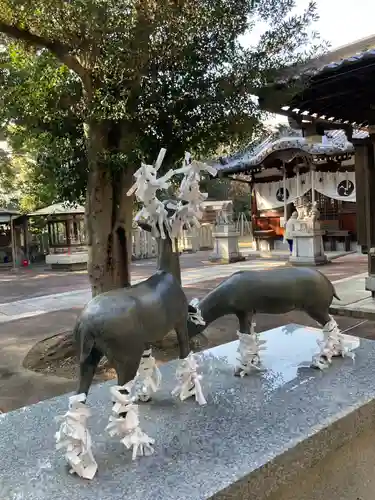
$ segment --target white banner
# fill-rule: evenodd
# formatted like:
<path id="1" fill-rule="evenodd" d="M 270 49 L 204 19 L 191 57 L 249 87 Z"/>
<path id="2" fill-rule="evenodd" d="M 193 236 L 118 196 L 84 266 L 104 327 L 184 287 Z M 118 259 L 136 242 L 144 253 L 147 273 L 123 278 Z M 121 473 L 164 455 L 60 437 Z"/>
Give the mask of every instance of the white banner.
<path id="1" fill-rule="evenodd" d="M 284 191 L 283 178 L 279 181 L 259 184 L 255 184 L 255 189 L 257 208 L 259 210 L 269 210 L 284 206 Z M 286 179 L 286 203 L 288 204 L 294 202 L 297 198 L 297 186 L 296 177 Z M 298 196 L 301 196 L 308 192 L 311 188 L 311 174 L 309 173 L 299 175 L 299 181 L 300 183 Z"/>
<path id="2" fill-rule="evenodd" d="M 341 201 L 356 202 L 355 172 L 313 172 L 314 178 L 314 187 L 316 191 L 330 198 Z M 270 210 L 284 206 L 284 197 L 283 178 L 280 181 L 255 184 L 256 201 L 258 210 Z M 286 179 L 286 204 L 294 202 L 297 197 L 297 177 Z M 300 175 L 299 197 L 311 190 L 311 172 Z"/>
<path id="3" fill-rule="evenodd" d="M 355 172 L 324 172 L 326 173 L 316 172 L 314 185 L 316 191 L 330 198 L 341 201 L 356 202 Z"/>

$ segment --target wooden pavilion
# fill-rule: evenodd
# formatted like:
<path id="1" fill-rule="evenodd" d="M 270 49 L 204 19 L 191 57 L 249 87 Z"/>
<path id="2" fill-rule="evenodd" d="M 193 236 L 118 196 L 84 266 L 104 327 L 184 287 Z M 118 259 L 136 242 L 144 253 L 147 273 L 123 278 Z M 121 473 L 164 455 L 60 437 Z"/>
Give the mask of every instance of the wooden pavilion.
<path id="1" fill-rule="evenodd" d="M 15 267 L 21 265 L 24 260 L 28 261 L 28 241 L 27 218 L 21 214 L 18 210 L 7 208 L 0 208 L 0 266 L 11 266 Z"/>
<path id="2" fill-rule="evenodd" d="M 84 223 L 84 207 L 77 205 L 70 205 L 62 203 L 57 203 L 28 214 L 29 217 L 43 218 L 46 222 L 48 230 L 49 253 L 46 257 L 46 263 L 50 265 L 53 269 L 70 270 L 86 268 L 88 258 L 86 242 L 86 235 Z"/>
<path id="3" fill-rule="evenodd" d="M 368 264 L 369 276 L 366 282 L 366 287 L 375 297 L 375 156 L 374 152 L 375 142 L 375 92 L 373 84 L 375 76 L 375 35 L 310 61 L 306 64 L 285 69 L 276 81 L 263 88 L 256 91 L 261 107 L 269 112 L 287 115 L 291 126 L 299 128 L 305 138 L 311 141 L 322 137 L 326 130 L 343 130 L 354 147 L 355 168 L 357 228 L 357 238 L 364 251 L 368 253 Z M 355 129 L 363 131 L 362 137 L 356 137 L 354 133 Z"/>

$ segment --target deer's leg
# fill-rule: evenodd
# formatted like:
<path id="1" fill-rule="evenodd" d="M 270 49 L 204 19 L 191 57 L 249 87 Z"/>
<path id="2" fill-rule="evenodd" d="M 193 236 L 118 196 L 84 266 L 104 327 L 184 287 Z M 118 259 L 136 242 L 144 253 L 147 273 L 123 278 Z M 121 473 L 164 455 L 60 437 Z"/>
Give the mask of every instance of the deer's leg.
<path id="1" fill-rule="evenodd" d="M 85 394 L 87 398 L 87 396 L 95 374 L 98 365 L 103 356 L 103 353 L 95 347 L 93 347 L 88 357 L 85 358 L 84 361 L 80 362 L 80 366 L 79 385 L 78 389 L 77 394 Z"/>
<path id="2" fill-rule="evenodd" d="M 242 333 L 250 334 L 250 326 L 253 320 L 253 314 L 252 314 L 245 312 L 240 312 L 240 311 L 236 313 L 236 314 L 239 324 L 239 331 Z"/>
<path id="3" fill-rule="evenodd" d="M 91 437 L 87 428 L 87 420 L 91 415 L 90 411 L 86 405 L 86 398 L 94 376 L 95 372 L 100 360 L 103 356 L 102 352 L 94 346 L 87 357 L 80 364 L 80 377 L 79 381 L 78 394 L 69 398 L 69 412 L 62 419 L 59 431 L 55 435 L 57 449 L 66 448 L 66 452 L 65 457 L 71 469 L 71 471 L 86 479 L 92 479 L 95 475 L 98 467 L 91 449 L 92 444 Z M 81 435 L 81 439 L 76 437 Z"/>
<path id="4" fill-rule="evenodd" d="M 108 425 L 106 429 L 112 437 L 119 436 L 121 441 L 127 449 L 132 449 L 132 456 L 133 460 L 139 455 L 151 455 L 154 451 L 153 446 L 154 440 L 145 434 L 141 429 L 138 415 L 139 411 L 138 405 L 134 403 L 135 398 L 131 394 L 133 385 L 142 356 L 143 344 L 137 345 L 132 344 L 131 355 L 121 358 L 118 352 L 111 360 L 118 376 L 118 386 L 114 386 L 110 389 L 114 403 Z"/>
<path id="5" fill-rule="evenodd" d="M 187 324 L 187 317 L 183 321 L 175 327 L 179 345 L 181 363 L 178 367 L 176 373 L 176 377 L 178 380 L 178 384 L 172 392 L 173 397 L 178 395 L 181 400 L 184 400 L 191 397 L 195 397 L 196 401 L 201 405 L 207 404 L 203 394 L 200 381 L 202 376 L 197 373 L 198 365 L 193 353 L 190 353 L 190 345 Z"/>
<path id="6" fill-rule="evenodd" d="M 239 376 L 242 377 L 251 373 L 252 371 L 260 369 L 260 357 L 259 353 L 261 344 L 257 335 L 254 329 L 256 324 L 253 320 L 253 314 L 245 312 L 239 311 L 236 313 L 239 323 L 239 330 L 237 334 L 239 338 L 239 344 L 237 352 L 240 354 L 238 359 L 239 363 L 235 370 L 235 376 Z"/>
<path id="7" fill-rule="evenodd" d="M 136 349 L 137 350 L 132 349 L 132 356 L 127 356 L 121 357 L 119 352 L 115 357 L 110 355 L 109 360 L 111 364 L 112 364 L 117 374 L 118 382 L 118 386 L 124 386 L 129 383 L 133 381 L 136 377 L 139 366 L 141 361 L 143 346 Z"/>
<path id="8" fill-rule="evenodd" d="M 179 323 L 179 324 L 175 326 L 175 329 L 178 341 L 179 349 L 179 355 L 180 359 L 184 359 L 189 355 L 190 349 L 190 342 L 188 332 L 187 323 L 187 319 L 183 318 L 185 319 Z"/>
<path id="9" fill-rule="evenodd" d="M 151 394 L 155 392 L 160 388 L 161 382 L 161 373 L 156 363 L 155 359 L 152 355 L 152 345 L 147 343 L 144 350 L 142 355 L 141 360 L 138 371 L 139 377 L 142 381 L 142 386 L 141 391 L 138 395 L 139 400 L 143 402 L 148 402 L 152 399 Z"/>

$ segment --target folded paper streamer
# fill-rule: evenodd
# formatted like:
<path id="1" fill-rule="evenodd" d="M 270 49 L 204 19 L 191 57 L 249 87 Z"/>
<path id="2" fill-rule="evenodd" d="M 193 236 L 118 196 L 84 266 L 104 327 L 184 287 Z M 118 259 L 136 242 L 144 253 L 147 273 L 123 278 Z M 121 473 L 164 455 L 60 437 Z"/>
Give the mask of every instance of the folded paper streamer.
<path id="1" fill-rule="evenodd" d="M 154 452 L 153 444 L 156 442 L 142 431 L 139 424 L 139 410 L 138 405 L 134 404 L 135 398 L 130 396 L 133 386 L 133 381 L 123 386 L 112 386 L 110 390 L 114 403 L 112 410 L 112 414 L 109 419 L 106 429 L 111 437 L 116 436 L 121 436 L 120 442 L 128 449 L 132 449 L 132 460 L 134 460 L 139 456 L 151 456 Z M 126 394 L 122 393 L 121 391 L 126 392 Z"/>
<path id="2" fill-rule="evenodd" d="M 206 400 L 203 394 L 201 383 L 202 376 L 197 373 L 198 365 L 193 353 L 190 353 L 187 358 L 183 359 L 176 371 L 176 377 L 178 381 L 178 384 L 172 392 L 172 396 L 178 396 L 182 402 L 183 401 L 194 396 L 199 405 L 203 405 L 207 404 Z"/>
<path id="3" fill-rule="evenodd" d="M 142 385 L 140 393 L 136 394 L 141 401 L 149 401 L 151 397 L 151 394 L 156 392 L 160 387 L 162 378 L 160 370 L 157 366 L 155 358 L 152 355 L 152 348 L 144 351 L 142 356 L 140 365 L 138 371 L 137 377 L 142 381 Z"/>
<path id="4" fill-rule="evenodd" d="M 195 324 L 204 326 L 206 323 L 202 315 L 199 305 L 199 300 L 198 298 L 194 298 L 190 301 L 189 306 L 190 306 L 188 314 L 188 318 L 191 322 Z"/>
<path id="5" fill-rule="evenodd" d="M 214 168 L 204 163 L 192 160 L 189 152 L 186 152 L 184 162 L 182 167 L 174 171 L 174 174 L 184 174 L 184 178 L 181 182 L 177 195 L 179 201 L 176 208 L 176 211 L 171 220 L 171 234 L 173 238 L 178 236 L 185 225 L 190 230 L 192 226 L 197 228 L 200 227 L 199 220 L 202 216 L 201 204 L 207 199 L 208 194 L 200 192 L 201 173 L 208 173 L 212 176 L 216 176 L 218 172 Z"/>
<path id="6" fill-rule="evenodd" d="M 69 410 L 63 417 L 57 417 L 57 420 L 62 421 L 59 431 L 55 434 L 57 450 L 66 448 L 65 457 L 70 467 L 70 473 L 75 473 L 83 478 L 92 480 L 95 475 L 98 467 L 91 450 L 92 444 L 91 438 L 87 428 L 87 420 L 91 414 L 90 409 L 85 405 L 86 397 L 85 393 L 69 397 Z"/>
<path id="7" fill-rule="evenodd" d="M 248 375 L 253 371 L 262 369 L 260 355 L 260 351 L 264 350 L 265 341 L 260 341 L 259 336 L 255 331 L 255 322 L 251 322 L 250 334 L 237 331 L 237 335 L 239 339 L 239 343 L 237 351 L 239 354 L 237 371 L 241 377 Z"/>
<path id="8" fill-rule="evenodd" d="M 349 357 L 355 360 L 355 355 L 352 351 L 352 346 L 350 342 L 346 342 L 346 338 L 340 331 L 337 323 L 334 318 L 330 315 L 330 321 L 326 323 L 323 328 L 323 333 L 324 337 L 323 341 L 318 340 L 317 342 L 320 348 L 320 352 L 316 355 L 314 357 L 312 361 L 312 366 L 322 370 L 327 368 L 331 365 L 333 357 Z"/>
<path id="9" fill-rule="evenodd" d="M 160 150 L 155 166 L 142 163 L 140 168 L 134 174 L 136 181 L 127 193 L 128 197 L 134 194 L 138 201 L 142 203 L 142 209 L 135 215 L 134 222 L 144 220 L 150 223 L 155 237 L 166 238 L 165 228 L 172 240 L 179 236 L 183 228 L 199 227 L 199 219 L 202 215 L 201 205 L 208 195 L 201 192 L 199 184 L 202 171 L 214 176 L 217 174 L 216 169 L 203 163 L 191 160 L 190 153 L 186 153 L 183 167 L 174 171 L 170 169 L 164 176 L 157 178 L 157 173 L 160 168 L 166 152 L 164 148 Z M 185 174 L 177 194 L 177 200 L 166 205 L 157 198 L 157 191 L 170 188 L 170 179 L 176 174 Z M 169 219 L 167 208 L 174 210 L 174 214 Z"/>

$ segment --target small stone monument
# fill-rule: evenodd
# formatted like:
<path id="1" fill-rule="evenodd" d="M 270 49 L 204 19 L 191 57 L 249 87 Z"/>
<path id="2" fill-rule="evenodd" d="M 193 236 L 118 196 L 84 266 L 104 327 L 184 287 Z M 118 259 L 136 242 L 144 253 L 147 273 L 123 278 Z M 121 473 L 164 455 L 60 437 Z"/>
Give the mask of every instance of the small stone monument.
<path id="1" fill-rule="evenodd" d="M 295 204 L 298 216 L 294 225 L 293 238 L 293 250 L 292 255 L 289 260 L 293 265 L 322 265 L 328 262 L 327 257 L 324 252 L 323 239 L 324 230 L 321 229 L 319 219 L 320 214 L 316 202 L 311 203 L 304 197 L 300 197 Z"/>
<path id="2" fill-rule="evenodd" d="M 218 214 L 213 232 L 214 244 L 214 250 L 208 259 L 212 262 L 229 263 L 237 262 L 245 260 L 244 256 L 240 254 L 239 249 L 238 241 L 240 234 L 237 230 L 233 220 L 233 206 L 231 200 L 222 205 L 222 209 Z"/>

